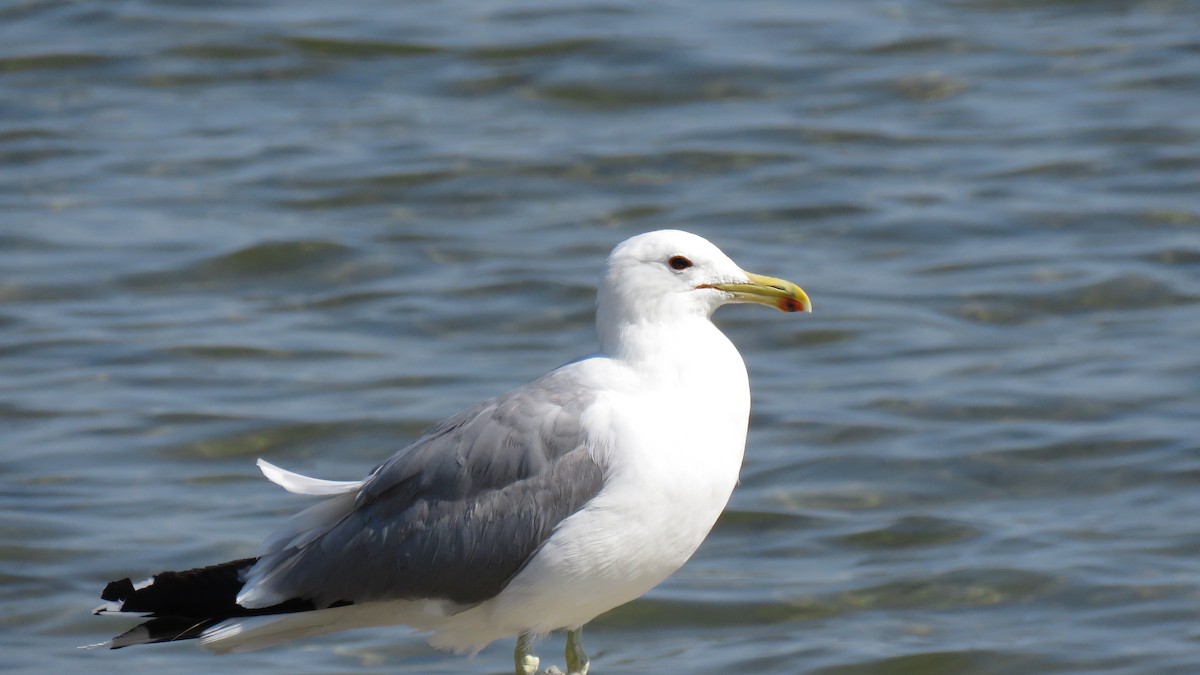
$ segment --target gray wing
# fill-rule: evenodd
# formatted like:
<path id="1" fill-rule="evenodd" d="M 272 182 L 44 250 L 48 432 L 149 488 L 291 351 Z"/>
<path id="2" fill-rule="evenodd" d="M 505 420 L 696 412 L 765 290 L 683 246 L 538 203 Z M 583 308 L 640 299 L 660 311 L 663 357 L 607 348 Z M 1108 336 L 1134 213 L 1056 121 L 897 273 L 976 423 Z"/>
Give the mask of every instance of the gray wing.
<path id="1" fill-rule="evenodd" d="M 580 417 L 595 396 L 576 387 L 568 369 L 560 369 L 530 384 L 446 420 L 376 469 L 358 492 L 336 496 L 301 513 L 290 526 L 270 540 L 268 549 L 247 576 L 243 594 L 254 607 L 298 597 L 312 601 L 317 607 L 389 599 L 442 599 L 470 605 L 496 596 L 523 567 L 562 520 L 578 510 L 601 490 L 605 473 L 589 453 Z"/>

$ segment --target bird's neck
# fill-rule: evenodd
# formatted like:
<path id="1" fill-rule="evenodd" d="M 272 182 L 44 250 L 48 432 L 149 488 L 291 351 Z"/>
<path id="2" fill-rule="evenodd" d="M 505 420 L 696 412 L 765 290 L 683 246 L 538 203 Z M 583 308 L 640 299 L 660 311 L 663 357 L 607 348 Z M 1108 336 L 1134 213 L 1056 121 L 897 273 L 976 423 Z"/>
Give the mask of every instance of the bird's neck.
<path id="1" fill-rule="evenodd" d="M 609 330 L 600 332 L 601 352 L 656 382 L 681 384 L 702 388 L 706 387 L 708 379 L 715 378 L 726 384 L 745 382 L 746 374 L 744 362 L 734 346 L 722 332 L 705 317 L 681 317 L 672 322 L 654 321 L 629 321 L 610 324 Z"/>

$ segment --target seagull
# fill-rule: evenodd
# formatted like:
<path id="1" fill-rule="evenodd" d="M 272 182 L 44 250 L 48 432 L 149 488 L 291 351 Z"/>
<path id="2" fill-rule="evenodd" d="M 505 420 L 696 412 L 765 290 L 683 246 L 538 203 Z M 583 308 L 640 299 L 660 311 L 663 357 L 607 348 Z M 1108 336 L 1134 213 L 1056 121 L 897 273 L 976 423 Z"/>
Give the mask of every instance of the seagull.
<path id="1" fill-rule="evenodd" d="M 739 351 L 709 319 L 716 309 L 729 303 L 755 303 L 790 312 L 812 312 L 808 295 L 792 282 L 746 272 L 707 239 L 675 229 L 637 235 L 617 245 L 608 258 L 598 290 L 596 319 L 599 351 L 442 421 L 358 481 L 332 481 L 303 476 L 257 460 L 267 479 L 294 494 L 325 497 L 270 534 L 254 557 L 177 572 L 163 572 L 136 586 L 127 578 L 108 583 L 96 614 L 135 613 L 149 620 L 101 645 L 112 648 L 195 638 L 214 653 L 239 652 L 353 628 L 406 625 L 425 633 L 434 648 L 474 654 L 493 641 L 516 636 L 515 675 L 535 675 L 541 663 L 532 650 L 535 637 L 566 630 L 565 662 L 570 675 L 586 675 L 590 664 L 582 645 L 582 627 L 598 615 L 640 597 L 679 569 L 700 546 L 726 505 L 737 482 L 746 440 L 750 403 L 748 375 Z"/>

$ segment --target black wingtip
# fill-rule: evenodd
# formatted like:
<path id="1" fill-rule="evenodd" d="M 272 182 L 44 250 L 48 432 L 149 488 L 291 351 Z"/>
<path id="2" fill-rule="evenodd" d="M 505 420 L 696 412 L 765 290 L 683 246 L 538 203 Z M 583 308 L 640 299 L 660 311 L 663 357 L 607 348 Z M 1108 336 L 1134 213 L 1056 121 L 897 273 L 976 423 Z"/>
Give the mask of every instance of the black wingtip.
<path id="1" fill-rule="evenodd" d="M 207 629 L 225 619 L 233 617 L 308 611 L 317 609 L 311 600 L 296 598 L 265 608 L 246 608 L 237 604 L 237 596 L 243 584 L 243 573 L 258 561 L 253 557 L 215 565 L 176 572 L 170 571 L 156 574 L 150 583 L 137 589 L 128 577 L 108 583 L 100 595 L 103 600 L 120 604 L 120 612 L 135 612 L 145 614 L 149 620 L 112 640 L 109 646 L 114 649 L 133 645 L 191 639 L 198 637 Z M 97 613 L 109 613 L 113 608 L 102 607 Z"/>
<path id="2" fill-rule="evenodd" d="M 135 592 L 133 584 L 129 578 L 125 578 L 120 580 L 109 582 L 104 589 L 100 596 L 102 600 L 113 602 L 123 601 Z"/>
<path id="3" fill-rule="evenodd" d="M 212 619 L 200 620 L 182 617 L 162 617 L 151 619 L 112 639 L 109 644 L 109 649 L 118 649 L 137 645 L 179 641 L 199 638 L 206 630 L 220 622 Z"/>
<path id="4" fill-rule="evenodd" d="M 241 576 L 257 559 L 248 558 L 210 566 L 177 572 L 169 571 L 156 574 L 150 584 L 137 589 L 128 578 L 110 582 L 101 593 L 101 599 L 111 602 L 121 602 L 121 611 L 149 613 L 153 616 L 175 616 L 199 618 L 215 618 L 238 613 L 236 597 L 243 583 Z"/>

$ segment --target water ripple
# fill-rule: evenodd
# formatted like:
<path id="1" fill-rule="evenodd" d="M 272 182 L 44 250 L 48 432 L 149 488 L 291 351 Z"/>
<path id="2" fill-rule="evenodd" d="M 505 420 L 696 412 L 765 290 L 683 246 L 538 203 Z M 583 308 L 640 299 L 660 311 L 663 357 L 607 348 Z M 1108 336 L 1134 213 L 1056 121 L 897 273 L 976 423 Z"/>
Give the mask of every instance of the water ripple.
<path id="1" fill-rule="evenodd" d="M 261 454 L 302 472 L 353 480 L 444 416 L 592 350 L 593 287 L 606 251 L 635 231 L 681 226 L 712 238 L 749 270 L 797 280 L 815 299 L 811 318 L 731 307 L 716 318 L 746 357 L 755 401 L 742 481 L 721 521 L 693 562 L 645 598 L 597 619 L 587 629 L 597 669 L 625 672 L 1171 674 L 1197 672 L 1198 386 L 1200 130 L 1192 113 L 1200 70 L 1196 4 L 1005 0 L 824 3 L 698 2 L 679 7 L 600 0 L 516 6 L 453 2 L 423 8 L 386 2 L 306 3 L 8 3 L 0 8 L 0 314 L 0 549 L 6 666 L 16 671 L 154 670 L 489 672 L 508 662 L 512 643 L 492 646 L 473 662 L 441 655 L 397 630 L 361 631 L 223 661 L 191 648 L 77 652 L 109 634 L 86 614 L 107 579 L 247 555 L 281 518 L 309 503 L 267 485 L 252 463 Z M 561 637 L 549 637 L 543 654 L 560 653 Z"/>

